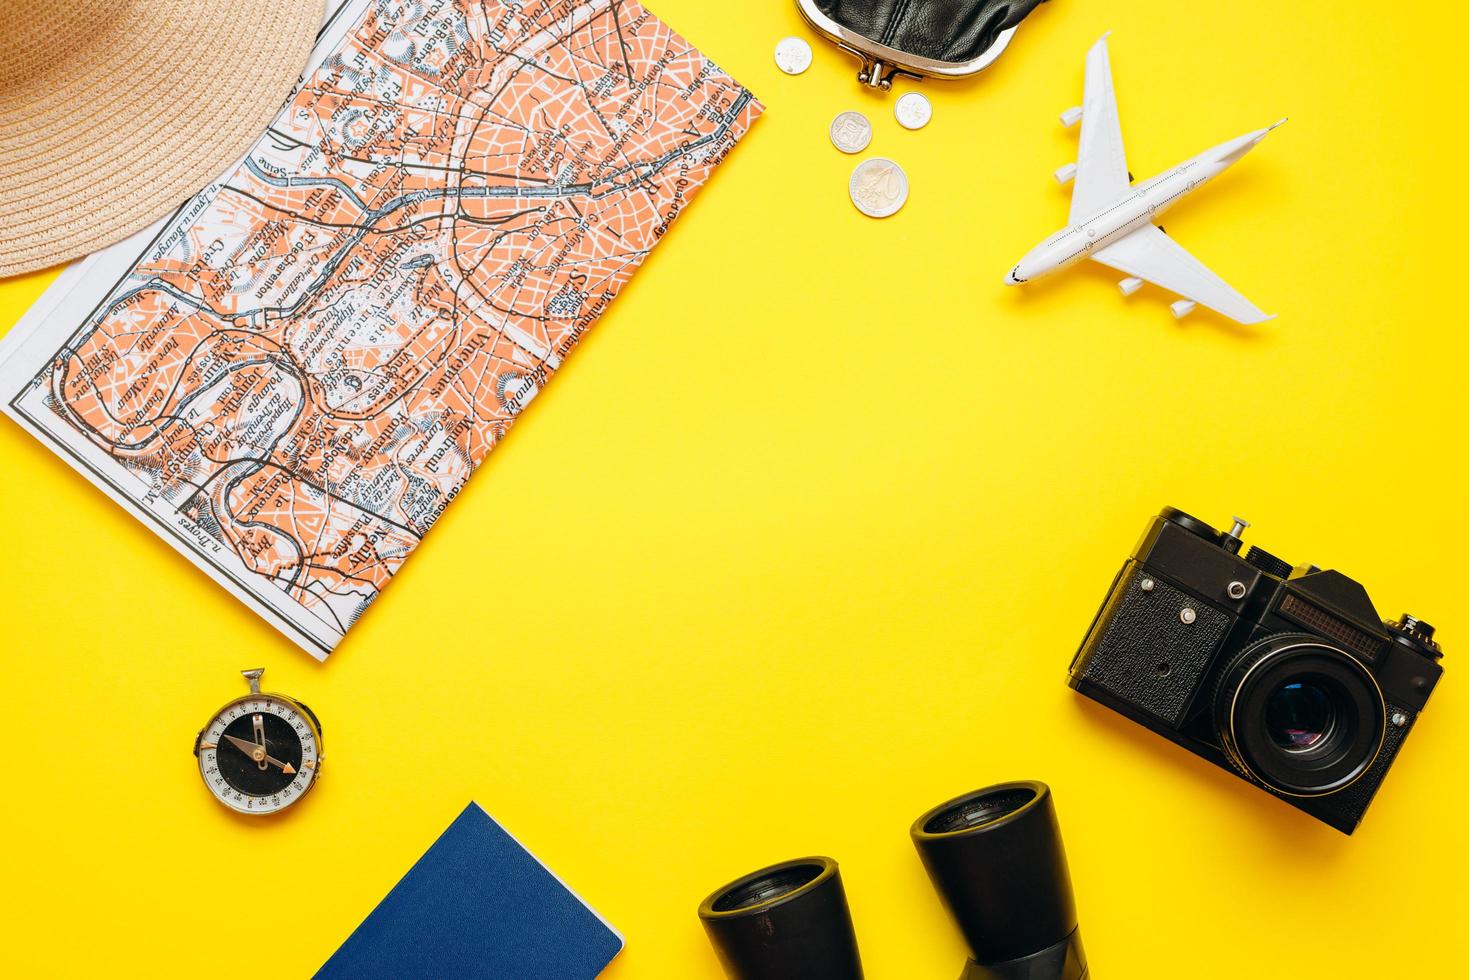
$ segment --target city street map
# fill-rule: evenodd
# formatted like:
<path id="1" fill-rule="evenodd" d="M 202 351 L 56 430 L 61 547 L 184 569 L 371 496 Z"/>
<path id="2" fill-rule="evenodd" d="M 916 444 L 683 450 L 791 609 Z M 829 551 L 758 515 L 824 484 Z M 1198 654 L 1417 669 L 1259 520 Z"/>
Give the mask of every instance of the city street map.
<path id="1" fill-rule="evenodd" d="M 762 110 L 754 96 L 633 0 L 347 0 L 327 20 L 300 86 L 268 130 L 237 166 L 160 224 L 67 270 L 0 346 L 0 401 L 5 412 L 314 656 L 324 658 L 391 580 L 402 563 Z"/>

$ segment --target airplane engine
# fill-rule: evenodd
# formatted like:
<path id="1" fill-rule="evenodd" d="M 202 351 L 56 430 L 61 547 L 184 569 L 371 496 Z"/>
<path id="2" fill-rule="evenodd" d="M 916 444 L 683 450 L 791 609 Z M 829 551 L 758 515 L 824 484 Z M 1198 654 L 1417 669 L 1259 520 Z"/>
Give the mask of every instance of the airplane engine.
<path id="1" fill-rule="evenodd" d="M 1080 106 L 1070 108 L 1061 113 L 1059 118 L 1063 126 L 1068 129 L 1074 127 L 1083 118 L 1083 110 Z"/>
<path id="2" fill-rule="evenodd" d="M 1056 170 L 1054 176 L 1057 183 L 1063 186 L 1071 182 L 1075 177 L 1078 170 L 1077 164 L 1073 163 L 1069 163 Z"/>
<path id="3" fill-rule="evenodd" d="M 1122 280 L 1118 283 L 1120 291 L 1126 296 L 1131 296 L 1137 292 L 1144 284 L 1144 280 L 1134 277 L 1130 277 Z"/>
<path id="4" fill-rule="evenodd" d="M 1182 300 L 1172 303 L 1170 307 L 1175 319 L 1182 319 L 1190 314 L 1197 306 L 1196 302 L 1188 300 Z"/>

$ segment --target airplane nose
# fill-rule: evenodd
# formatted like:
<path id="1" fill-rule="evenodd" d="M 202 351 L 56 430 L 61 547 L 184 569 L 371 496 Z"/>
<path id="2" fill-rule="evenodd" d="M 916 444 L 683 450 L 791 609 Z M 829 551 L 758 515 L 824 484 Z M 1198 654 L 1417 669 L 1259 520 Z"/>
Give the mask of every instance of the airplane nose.
<path id="1" fill-rule="evenodd" d="M 1018 275 L 1020 266 L 1018 265 L 1008 273 L 1003 280 L 1005 285 L 1018 285 L 1024 282 Z"/>

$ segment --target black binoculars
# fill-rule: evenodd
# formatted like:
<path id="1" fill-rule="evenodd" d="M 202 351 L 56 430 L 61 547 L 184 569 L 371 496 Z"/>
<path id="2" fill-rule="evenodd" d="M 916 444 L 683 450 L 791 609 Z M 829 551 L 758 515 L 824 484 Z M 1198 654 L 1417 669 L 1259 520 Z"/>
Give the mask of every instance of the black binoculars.
<path id="1" fill-rule="evenodd" d="M 992 786 L 955 798 L 923 814 L 912 824 L 911 835 L 927 872 L 967 943 L 970 956 L 959 980 L 1086 980 L 1088 971 L 1080 939 L 1072 888 L 1051 792 L 1043 782 L 1023 781 Z M 829 857 L 812 857 L 780 863 L 745 876 L 715 891 L 699 906 L 699 914 L 724 969 L 733 980 L 863 980 L 863 970 L 837 862 Z"/>

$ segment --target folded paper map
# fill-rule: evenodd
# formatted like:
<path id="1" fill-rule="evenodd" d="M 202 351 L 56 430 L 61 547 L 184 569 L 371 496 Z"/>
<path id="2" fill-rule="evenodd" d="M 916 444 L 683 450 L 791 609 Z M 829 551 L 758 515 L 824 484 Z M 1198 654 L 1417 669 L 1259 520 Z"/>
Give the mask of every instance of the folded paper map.
<path id="1" fill-rule="evenodd" d="M 633 0 L 347 0 L 329 17 L 299 88 L 268 130 L 236 167 L 156 227 L 67 270 L 8 336 L 0 353 L 0 400 L 5 411 L 229 589 L 320 659 L 325 657 L 385 586 L 479 464 L 552 375 L 761 110 L 754 96 Z"/>

